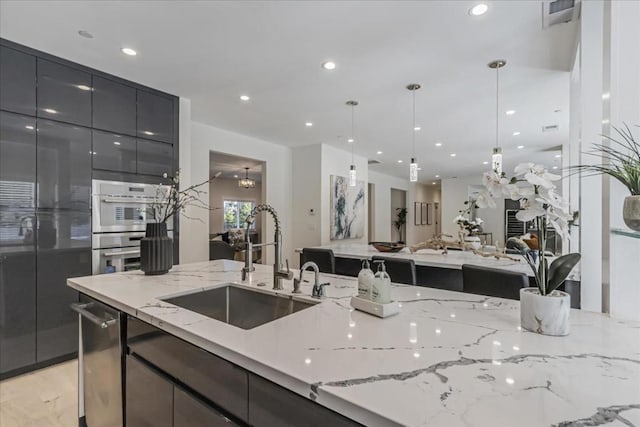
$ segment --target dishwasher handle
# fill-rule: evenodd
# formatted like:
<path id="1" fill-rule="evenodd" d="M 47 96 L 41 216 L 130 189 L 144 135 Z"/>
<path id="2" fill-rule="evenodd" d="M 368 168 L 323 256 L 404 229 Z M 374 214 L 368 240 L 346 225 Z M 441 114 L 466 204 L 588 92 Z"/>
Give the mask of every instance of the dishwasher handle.
<path id="1" fill-rule="evenodd" d="M 92 307 L 95 303 L 91 302 L 89 303 L 80 304 L 78 303 L 73 303 L 70 305 L 71 309 L 75 311 L 103 329 L 105 329 L 114 324 L 119 320 L 114 318 L 107 319 L 103 319 L 88 311 L 87 308 Z"/>

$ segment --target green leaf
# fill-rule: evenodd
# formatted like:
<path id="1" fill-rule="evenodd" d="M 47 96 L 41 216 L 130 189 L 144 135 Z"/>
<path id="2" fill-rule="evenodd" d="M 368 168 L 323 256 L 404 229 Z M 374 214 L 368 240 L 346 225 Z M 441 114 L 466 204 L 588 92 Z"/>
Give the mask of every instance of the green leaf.
<path id="1" fill-rule="evenodd" d="M 581 256 L 579 253 L 570 253 L 557 258 L 551 264 L 549 270 L 549 276 L 547 294 L 551 293 L 563 283 L 574 267 L 580 260 Z"/>

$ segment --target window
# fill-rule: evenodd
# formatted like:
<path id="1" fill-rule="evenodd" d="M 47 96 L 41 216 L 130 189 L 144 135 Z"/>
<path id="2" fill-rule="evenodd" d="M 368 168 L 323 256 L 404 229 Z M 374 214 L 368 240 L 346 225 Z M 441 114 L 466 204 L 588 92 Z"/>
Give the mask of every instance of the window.
<path id="1" fill-rule="evenodd" d="M 230 229 L 245 228 L 246 226 L 246 218 L 250 213 L 254 206 L 254 202 L 250 201 L 226 200 L 224 202 L 224 209 L 223 218 L 225 231 Z M 255 229 L 255 223 L 249 228 Z"/>

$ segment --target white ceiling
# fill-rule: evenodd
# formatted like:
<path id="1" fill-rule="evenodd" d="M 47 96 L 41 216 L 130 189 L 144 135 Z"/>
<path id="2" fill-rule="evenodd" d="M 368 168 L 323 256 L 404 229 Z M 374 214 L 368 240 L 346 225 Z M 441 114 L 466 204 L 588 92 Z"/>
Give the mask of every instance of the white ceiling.
<path id="1" fill-rule="evenodd" d="M 411 93 L 404 88 L 408 83 L 419 82 L 423 88 L 417 92 L 417 152 L 423 182 L 431 182 L 434 176 L 467 175 L 485 170 L 495 138 L 495 72 L 485 65 L 493 59 L 504 58 L 508 63 L 501 73 L 501 137 L 507 171 L 524 159 L 554 163 L 554 153 L 539 151 L 563 144 L 568 138 L 569 67 L 576 28 L 572 23 L 541 29 L 542 1 L 490 1 L 488 14 L 474 18 L 466 12 L 476 1 L 199 1 L 0 1 L 0 36 L 156 88 L 191 99 L 194 120 L 291 147 L 325 142 L 349 150 L 347 139 L 351 114 L 344 102 L 353 98 L 361 103 L 356 109 L 356 153 L 385 162 L 371 169 L 405 178 L 411 153 Z M 124 45 L 137 49 L 138 57 L 127 57 L 119 51 Z M 319 66 L 329 58 L 339 66 L 330 73 Z M 542 125 L 559 124 L 559 132 L 542 134 Z M 78 37 L 77 30 L 91 31 L 93 39 Z M 242 93 L 253 97 L 247 104 L 238 99 Z M 518 111 L 512 117 L 503 115 L 508 108 Z"/>
<path id="2" fill-rule="evenodd" d="M 238 179 L 246 176 L 245 168 L 249 168 L 248 175 L 251 179 L 261 182 L 262 176 L 262 166 L 263 162 L 256 160 L 213 151 L 209 153 L 210 165 L 210 176 L 214 176 L 216 173 L 221 172 L 220 178 L 233 179 Z"/>

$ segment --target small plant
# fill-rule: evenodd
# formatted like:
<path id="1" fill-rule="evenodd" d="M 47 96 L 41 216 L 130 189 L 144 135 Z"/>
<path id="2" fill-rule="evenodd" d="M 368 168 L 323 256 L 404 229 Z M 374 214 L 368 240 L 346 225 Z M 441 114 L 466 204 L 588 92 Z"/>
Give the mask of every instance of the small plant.
<path id="1" fill-rule="evenodd" d="M 406 224 L 406 222 L 407 208 L 396 208 L 397 214 L 396 220 L 394 221 L 394 225 L 398 231 L 399 235 L 399 240 L 403 242 L 403 232 L 402 234 L 403 229 Z"/>
<path id="2" fill-rule="evenodd" d="M 631 195 L 640 195 L 640 142 L 636 141 L 629 127 L 625 124 L 623 128 L 612 127 L 620 137 L 620 140 L 606 135 L 602 137 L 612 142 L 611 147 L 604 144 L 593 144 L 594 150 L 588 154 L 600 157 L 604 161 L 603 164 L 589 165 L 578 165 L 570 168 L 576 172 L 585 172 L 591 175 L 597 175 L 602 174 L 607 175 L 615 179 L 624 185 L 630 191 Z"/>

